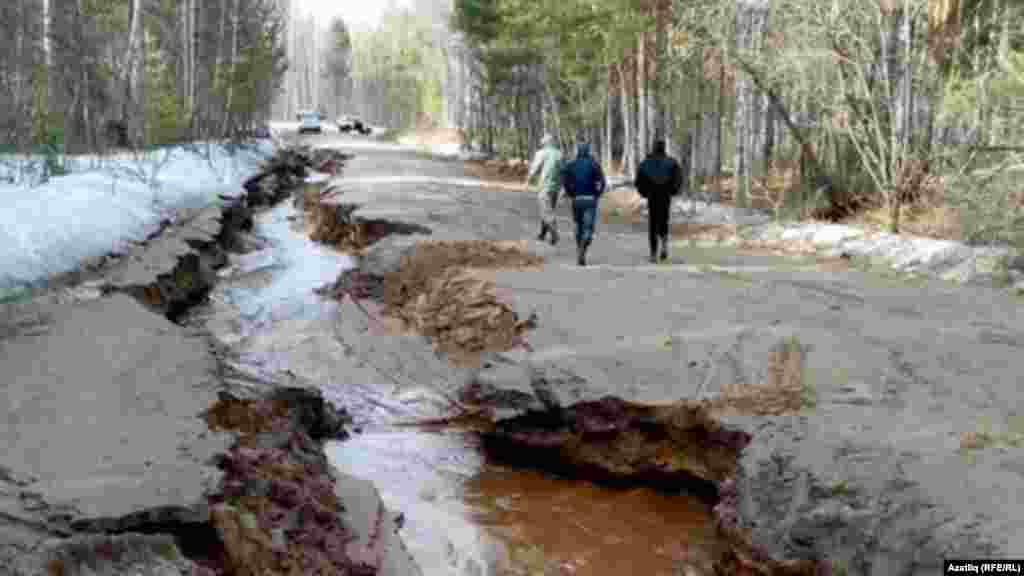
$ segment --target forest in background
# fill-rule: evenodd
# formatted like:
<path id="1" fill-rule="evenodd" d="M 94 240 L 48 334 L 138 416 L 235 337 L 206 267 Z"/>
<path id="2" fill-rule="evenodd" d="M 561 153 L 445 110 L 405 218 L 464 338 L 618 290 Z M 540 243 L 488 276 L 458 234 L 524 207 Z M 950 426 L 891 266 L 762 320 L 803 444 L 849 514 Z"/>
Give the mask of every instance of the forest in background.
<path id="1" fill-rule="evenodd" d="M 55 150 L 72 154 L 229 137 L 248 131 L 267 117 L 280 89 L 287 64 L 282 41 L 286 23 L 286 5 L 279 0 L 6 0 L 0 7 L 0 141 L 7 150 Z"/>
<path id="2" fill-rule="evenodd" d="M 1019 189 L 1021 118 L 1024 89 L 1024 5 L 1004 0 L 455 0 L 451 24 L 458 39 L 453 107 L 455 123 L 478 148 L 503 155 L 524 156 L 535 148 L 543 130 L 557 133 L 566 150 L 580 138 L 591 142 L 605 164 L 631 173 L 655 137 L 667 139 L 672 154 L 687 161 L 692 188 L 745 205 L 755 204 L 781 215 L 841 218 L 873 210 L 883 213 L 889 230 L 901 230 L 903 210 L 924 203 L 956 213 L 957 234 L 970 241 L 1019 241 L 1021 218 Z"/>
<path id="3" fill-rule="evenodd" d="M 42 150 L 81 153 L 246 135 L 258 122 L 292 119 L 299 110 L 318 109 L 328 117 L 351 113 L 395 131 L 430 128 L 457 128 L 469 148 L 506 158 L 529 158 L 545 130 L 557 134 L 567 153 L 578 140 L 588 140 L 609 170 L 631 174 L 654 138 L 665 138 L 673 155 L 685 161 L 691 191 L 791 217 L 845 218 L 874 213 L 892 230 L 907 229 L 923 213 L 935 220 L 927 233 L 977 242 L 1021 242 L 1021 122 L 1024 116 L 1024 6 L 1010 0 L 415 0 L 392 4 L 375 28 L 350 30 L 342 17 L 325 22 L 299 15 L 292 0 L 10 0 L 0 7 L 0 144 L 8 151 Z"/>

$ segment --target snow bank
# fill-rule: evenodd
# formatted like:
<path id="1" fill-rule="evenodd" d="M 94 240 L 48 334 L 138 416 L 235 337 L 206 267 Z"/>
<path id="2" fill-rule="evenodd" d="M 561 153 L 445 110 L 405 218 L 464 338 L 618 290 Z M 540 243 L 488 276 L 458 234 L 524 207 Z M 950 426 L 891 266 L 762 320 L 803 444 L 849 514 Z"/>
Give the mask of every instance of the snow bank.
<path id="1" fill-rule="evenodd" d="M 236 151 L 233 155 L 219 145 L 200 145 L 189 150 L 178 148 L 137 155 L 128 154 L 102 160 L 78 158 L 69 175 L 55 178 L 39 186 L 0 182 L 0 293 L 75 269 L 83 261 L 107 254 L 124 252 L 130 242 L 140 240 L 159 229 L 161 219 L 173 217 L 177 210 L 200 208 L 218 200 L 218 195 L 236 196 L 242 192 L 241 183 L 256 171 L 259 162 L 274 152 L 272 143 L 263 141 L 253 150 Z"/>
<path id="2" fill-rule="evenodd" d="M 754 209 L 741 209 L 734 206 L 704 201 L 683 195 L 673 201 L 673 216 L 678 220 L 698 224 L 742 227 L 744 240 L 767 247 L 798 246 L 834 257 L 844 254 L 864 258 L 901 272 L 924 275 L 959 283 L 997 284 L 1009 281 L 1016 290 L 1024 292 L 1024 257 L 1012 259 L 1016 252 L 1007 246 L 969 246 L 959 242 L 870 231 L 847 225 L 818 222 L 777 222 L 770 214 Z M 647 204 L 625 178 L 610 178 L 609 201 L 615 206 L 647 216 Z M 736 245 L 738 236 L 721 239 L 709 235 L 702 243 Z M 1008 257 L 1013 261 L 1005 278 L 1000 262 Z"/>

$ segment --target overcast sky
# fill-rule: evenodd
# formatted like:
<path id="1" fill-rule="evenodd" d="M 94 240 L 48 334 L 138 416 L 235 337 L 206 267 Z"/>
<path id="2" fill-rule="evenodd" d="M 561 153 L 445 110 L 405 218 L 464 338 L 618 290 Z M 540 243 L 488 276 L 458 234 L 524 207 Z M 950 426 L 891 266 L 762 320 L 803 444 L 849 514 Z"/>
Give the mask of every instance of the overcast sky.
<path id="1" fill-rule="evenodd" d="M 381 16 L 386 10 L 389 4 L 407 5 L 407 0 L 296 0 L 296 5 L 301 14 L 313 14 L 325 28 L 331 18 L 339 15 L 351 29 L 365 29 L 374 27 L 378 22 Z"/>

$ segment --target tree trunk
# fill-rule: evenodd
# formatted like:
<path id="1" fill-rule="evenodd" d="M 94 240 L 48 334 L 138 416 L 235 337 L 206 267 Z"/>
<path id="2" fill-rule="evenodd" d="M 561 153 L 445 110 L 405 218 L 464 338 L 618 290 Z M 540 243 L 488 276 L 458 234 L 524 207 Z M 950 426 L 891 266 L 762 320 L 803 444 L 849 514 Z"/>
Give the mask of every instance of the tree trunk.
<path id="1" fill-rule="evenodd" d="M 647 80 L 646 76 L 647 68 L 645 42 L 645 33 L 640 33 L 638 38 L 636 74 L 637 90 L 637 158 L 643 157 L 649 146 L 648 121 L 647 114 L 649 110 L 647 100 Z"/>
<path id="2" fill-rule="evenodd" d="M 610 171 L 612 166 L 613 156 L 613 133 L 614 111 L 613 88 L 613 71 L 610 67 L 608 71 L 607 92 L 605 99 L 605 105 L 604 139 L 602 151 L 603 155 L 602 161 L 606 171 Z"/>
<path id="3" fill-rule="evenodd" d="M 232 109 L 234 104 L 234 88 L 236 77 L 236 69 L 238 57 L 238 43 L 239 21 L 240 17 L 239 10 L 239 0 L 233 0 L 232 16 L 231 49 L 229 59 L 230 64 L 228 76 L 228 82 L 225 108 L 223 112 L 224 120 L 221 131 L 221 137 L 228 136 L 233 127 L 232 124 L 234 122 Z"/>
<path id="4" fill-rule="evenodd" d="M 890 214 L 889 231 L 898 233 L 901 195 L 895 190 L 901 164 L 908 159 L 911 133 L 912 103 L 911 48 L 911 23 L 905 6 L 899 5 L 885 15 L 890 29 L 881 31 L 881 51 L 884 93 L 881 97 L 885 99 L 883 109 L 890 110 L 886 119 L 889 141 L 880 144 L 883 149 L 878 151 L 882 158 L 882 181 L 886 188 L 882 193 Z"/>
<path id="5" fill-rule="evenodd" d="M 142 0 L 131 0 L 130 9 L 128 73 L 127 77 L 125 103 L 126 109 L 122 119 L 127 124 L 130 142 L 134 146 L 143 141 L 144 113 L 143 104 L 143 78 L 145 61 L 144 46 L 144 30 L 142 24 Z"/>
<path id="6" fill-rule="evenodd" d="M 195 82 L 195 54 L 193 38 L 194 34 L 194 0 L 185 0 L 184 8 L 185 10 L 184 17 L 185 21 L 184 30 L 184 40 L 186 60 L 185 71 L 185 80 L 186 92 L 185 96 L 186 108 L 190 120 L 194 113 L 195 103 L 194 99 L 195 93 L 194 80 Z"/>
<path id="7" fill-rule="evenodd" d="M 754 166 L 759 163 L 761 149 L 760 142 L 760 114 L 762 107 L 752 81 L 748 74 L 737 71 L 736 84 L 736 115 L 735 119 L 736 145 L 735 173 L 734 178 L 736 189 L 735 201 L 738 206 L 744 207 L 748 206 L 751 192 Z M 768 8 L 766 0 L 737 0 L 736 39 L 737 58 L 748 59 L 747 52 L 756 52 L 760 46 Z"/>
<path id="8" fill-rule="evenodd" d="M 227 51 L 226 40 L 226 25 L 228 10 L 227 0 L 219 0 L 218 29 L 218 34 L 216 42 L 216 57 L 214 67 L 214 84 L 217 89 L 218 97 L 223 90 L 225 80 L 224 69 L 224 58 Z"/>
<path id="9" fill-rule="evenodd" d="M 712 127 L 713 131 L 712 136 L 714 147 L 712 151 L 713 159 L 711 160 L 713 168 L 713 174 L 716 180 L 720 180 L 722 176 L 723 160 L 723 124 L 726 112 L 726 76 L 725 59 L 726 51 L 724 46 L 720 48 L 718 77 L 719 81 L 717 102 L 718 102 L 717 116 Z M 720 201 L 719 187 L 715 186 L 715 199 Z"/>
<path id="10" fill-rule="evenodd" d="M 667 97 L 670 86 L 667 62 L 669 15 L 660 5 L 656 9 L 655 48 L 655 56 L 652 63 L 654 67 L 653 82 L 654 97 L 652 101 L 651 119 L 654 124 L 653 137 L 660 140 L 671 140 L 671 127 L 668 122 Z M 669 144 L 668 149 L 673 149 Z"/>
<path id="11" fill-rule="evenodd" d="M 624 176 L 630 179 L 634 179 L 636 165 L 635 150 L 631 104 L 628 91 L 628 77 L 625 66 L 621 64 L 619 66 L 619 82 L 621 98 L 621 111 L 623 122 L 624 132 L 622 158 Z"/>

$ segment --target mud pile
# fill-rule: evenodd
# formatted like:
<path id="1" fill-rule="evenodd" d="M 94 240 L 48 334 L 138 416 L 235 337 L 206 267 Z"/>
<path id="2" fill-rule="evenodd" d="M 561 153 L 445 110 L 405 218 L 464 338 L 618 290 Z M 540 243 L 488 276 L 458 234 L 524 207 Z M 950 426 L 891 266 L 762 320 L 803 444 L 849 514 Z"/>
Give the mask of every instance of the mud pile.
<path id="1" fill-rule="evenodd" d="M 355 206 L 322 202 L 309 203 L 304 201 L 307 227 L 310 237 L 313 241 L 329 245 L 345 252 L 356 253 L 392 234 L 429 234 L 430 230 L 425 227 L 382 220 L 364 220 L 353 217 Z"/>
<path id="2" fill-rule="evenodd" d="M 296 198 L 296 202 L 304 211 L 306 228 L 311 239 L 316 242 L 326 244 L 345 252 L 359 253 L 369 246 L 388 236 L 395 234 L 404 235 L 420 234 L 429 235 L 431 230 L 419 225 L 375 219 L 362 219 L 354 216 L 354 212 L 358 209 L 357 205 L 324 201 L 324 193 L 328 191 L 318 186 L 307 186 L 302 195 Z"/>
<path id="3" fill-rule="evenodd" d="M 471 364 L 477 361 L 481 352 L 508 350 L 522 344 L 522 335 L 535 325 L 536 317 L 520 319 L 514 310 L 495 296 L 492 283 L 476 275 L 473 270 L 536 266 L 543 262 L 542 258 L 522 251 L 518 245 L 481 241 L 418 242 L 401 256 L 395 269 L 380 275 L 370 274 L 358 268 L 344 272 L 333 285 L 317 290 L 321 294 L 337 298 L 370 299 L 382 303 L 386 314 L 401 319 L 406 326 L 429 338 L 437 351 L 446 355 L 454 364 Z"/>
<path id="4" fill-rule="evenodd" d="M 538 266 L 543 260 L 539 257 L 523 252 L 514 246 L 481 241 L 454 242 L 420 243 L 402 259 L 399 269 L 386 275 L 383 279 L 385 310 L 433 341 L 437 350 L 454 357 L 477 354 L 486 350 L 508 350 L 519 344 L 521 336 L 534 325 L 534 318 L 521 320 L 508 304 L 499 301 L 493 293 L 493 284 L 474 275 L 473 269 Z"/>

